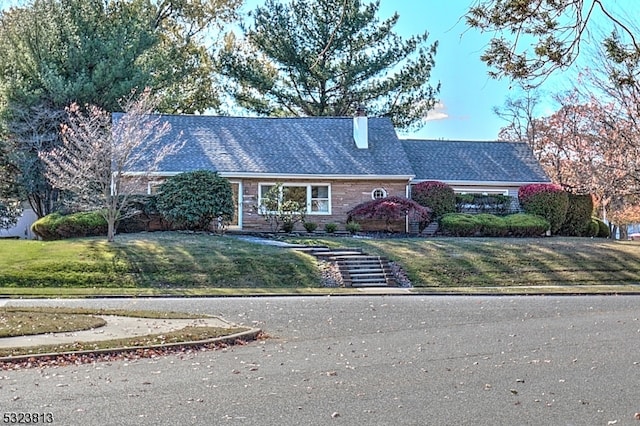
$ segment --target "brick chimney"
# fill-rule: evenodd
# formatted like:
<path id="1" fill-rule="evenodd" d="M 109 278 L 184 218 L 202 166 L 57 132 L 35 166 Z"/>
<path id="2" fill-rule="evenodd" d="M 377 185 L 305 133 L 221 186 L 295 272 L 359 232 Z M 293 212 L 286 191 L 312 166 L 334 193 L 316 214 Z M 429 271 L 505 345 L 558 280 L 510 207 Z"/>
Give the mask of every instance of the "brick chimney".
<path id="1" fill-rule="evenodd" d="M 353 119 L 353 135 L 355 143 L 357 148 L 362 149 L 368 149 L 368 120 L 364 106 L 359 105 L 356 111 L 356 114 Z"/>

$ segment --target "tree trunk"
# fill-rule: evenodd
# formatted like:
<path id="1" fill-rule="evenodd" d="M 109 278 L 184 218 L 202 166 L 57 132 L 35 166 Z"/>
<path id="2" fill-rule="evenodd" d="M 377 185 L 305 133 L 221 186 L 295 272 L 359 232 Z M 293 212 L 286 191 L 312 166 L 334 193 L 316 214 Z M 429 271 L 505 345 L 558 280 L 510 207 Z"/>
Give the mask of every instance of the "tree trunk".
<path id="1" fill-rule="evenodd" d="M 108 228 L 107 235 L 108 242 L 113 242 L 115 238 L 115 219 L 111 218 L 108 218 L 107 221 Z"/>

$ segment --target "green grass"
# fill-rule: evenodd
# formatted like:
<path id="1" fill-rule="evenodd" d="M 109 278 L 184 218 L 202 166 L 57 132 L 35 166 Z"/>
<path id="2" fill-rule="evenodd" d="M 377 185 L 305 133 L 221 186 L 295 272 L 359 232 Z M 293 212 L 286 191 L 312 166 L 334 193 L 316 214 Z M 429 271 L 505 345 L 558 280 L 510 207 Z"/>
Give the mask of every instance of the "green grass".
<path id="1" fill-rule="evenodd" d="M 83 297 L 118 295 L 129 296 L 217 296 L 271 294 L 342 294 L 350 290 L 321 288 L 320 274 L 315 259 L 308 255 L 283 248 L 241 241 L 231 236 L 163 232 L 119 235 L 115 243 L 108 244 L 103 237 L 46 242 L 18 240 L 0 240 L 0 295 L 12 297 Z M 532 288 L 543 289 L 549 286 L 578 286 L 604 292 L 620 289 L 637 292 L 640 287 L 640 242 L 558 237 L 530 239 L 508 238 L 413 238 L 367 239 L 327 237 L 314 239 L 292 239 L 288 241 L 336 247 L 360 247 L 369 253 L 382 255 L 397 262 L 404 268 L 416 289 L 454 290 L 465 289 L 470 292 L 485 288 L 517 289 Z"/>
<path id="2" fill-rule="evenodd" d="M 297 239 L 292 241 L 319 245 L 359 247 L 370 253 L 382 255 L 401 264 L 416 287 L 458 288 L 463 287 L 475 287 L 576 286 L 619 286 L 640 285 L 640 246 L 639 242 L 583 238 L 569 238 L 554 237 L 537 239 L 493 238 L 373 239 L 332 238 L 305 240 Z"/>
<path id="3" fill-rule="evenodd" d="M 270 246 L 257 245 L 226 236 L 168 232 L 164 233 L 130 234 L 119 235 L 115 243 L 109 243 L 102 237 L 52 241 L 0 240 L 0 288 L 75 288 L 128 289 L 134 293 L 149 289 L 165 293 L 175 289 L 202 289 L 214 287 L 218 289 L 253 288 L 295 289 L 320 286 L 319 271 L 313 258 L 305 254 Z"/>

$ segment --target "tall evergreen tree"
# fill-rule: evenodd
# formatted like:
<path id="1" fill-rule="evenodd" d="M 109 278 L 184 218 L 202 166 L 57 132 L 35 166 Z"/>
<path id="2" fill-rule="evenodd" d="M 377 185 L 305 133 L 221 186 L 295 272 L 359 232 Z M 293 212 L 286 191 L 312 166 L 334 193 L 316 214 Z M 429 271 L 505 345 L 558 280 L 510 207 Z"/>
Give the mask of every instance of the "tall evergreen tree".
<path id="1" fill-rule="evenodd" d="M 365 106 L 371 115 L 390 117 L 397 126 L 403 128 L 423 126 L 427 112 L 433 108 L 440 86 L 428 84 L 434 66 L 437 43 L 427 44 L 427 32 L 404 40 L 392 30 L 400 17 L 396 14 L 380 23 L 377 17 L 380 1 L 366 4 L 358 0 L 293 0 L 286 4 L 273 0 L 267 0 L 264 5 L 251 13 L 254 22 L 248 27 L 243 27 L 245 39 L 238 39 L 232 34 L 227 35 L 226 44 L 219 57 L 222 73 L 230 79 L 229 91 L 240 106 L 254 113 L 276 116 L 342 116 L 352 114 L 360 104 Z"/>
<path id="2" fill-rule="evenodd" d="M 162 101 L 156 106 L 159 112 L 196 112 L 219 107 L 218 91 L 211 78 L 213 64 L 205 41 L 210 29 L 233 18 L 241 0 L 34 0 L 25 6 L 9 8 L 0 12 L 0 130 L 0 187 L 3 193 L 19 194 L 23 199 L 27 198 L 38 215 L 48 214 L 55 206 L 56 192 L 45 179 L 39 153 L 48 151 L 61 143 L 59 128 L 66 115 L 61 113 L 70 104 L 93 105 L 110 112 L 121 110 L 120 100 L 149 86 Z"/>

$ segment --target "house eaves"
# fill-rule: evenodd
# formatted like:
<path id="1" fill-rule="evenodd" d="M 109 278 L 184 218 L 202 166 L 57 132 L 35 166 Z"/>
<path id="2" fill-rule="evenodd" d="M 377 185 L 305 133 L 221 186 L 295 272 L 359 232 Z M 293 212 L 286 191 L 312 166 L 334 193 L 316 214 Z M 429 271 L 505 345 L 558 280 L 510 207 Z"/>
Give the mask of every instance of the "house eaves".
<path id="1" fill-rule="evenodd" d="M 541 181 L 486 181 L 464 180 L 454 180 L 442 179 L 440 181 L 449 185 L 472 186 L 519 186 L 531 184 L 551 183 L 551 180 Z M 434 180 L 432 179 L 415 179 L 410 182 L 413 184 Z"/>
<path id="2" fill-rule="evenodd" d="M 315 174 L 289 174 L 267 173 L 222 172 L 218 172 L 220 176 L 231 179 L 259 179 L 282 180 L 373 180 L 395 180 L 410 181 L 416 176 L 412 175 L 376 175 L 372 174 L 368 175 L 333 175 L 325 174 L 321 175 Z M 126 172 L 125 175 L 130 176 L 165 177 L 175 176 L 184 172 Z"/>

